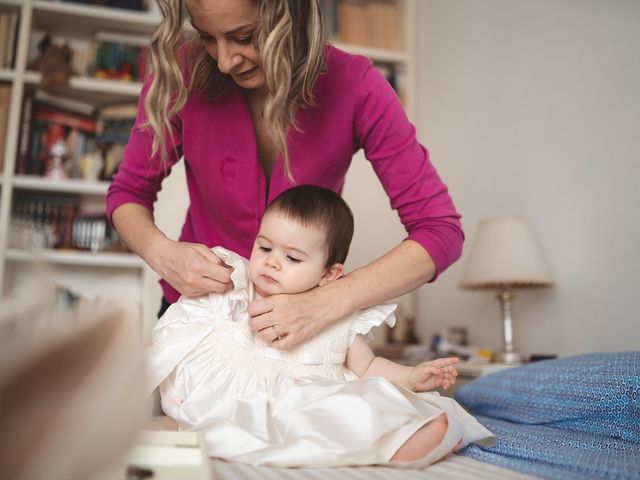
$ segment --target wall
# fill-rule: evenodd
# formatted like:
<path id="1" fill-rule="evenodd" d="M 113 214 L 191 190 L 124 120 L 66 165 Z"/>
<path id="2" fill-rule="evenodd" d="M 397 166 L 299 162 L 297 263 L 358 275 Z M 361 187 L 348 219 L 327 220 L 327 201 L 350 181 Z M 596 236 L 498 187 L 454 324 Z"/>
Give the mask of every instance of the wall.
<path id="1" fill-rule="evenodd" d="M 640 2 L 633 0 L 427 0 L 420 3 L 420 138 L 429 148 L 432 159 L 448 185 L 461 214 L 467 238 L 465 253 L 473 241 L 477 224 L 483 218 L 505 214 L 523 215 L 532 224 L 555 271 L 556 287 L 547 291 L 522 292 L 513 305 L 516 346 L 524 353 L 555 353 L 563 355 L 640 348 L 640 263 L 637 250 L 640 243 L 639 187 L 640 171 Z M 444 326 L 467 325 L 474 343 L 499 348 L 501 335 L 498 303 L 488 293 L 462 291 L 457 287 L 466 255 L 434 284 L 421 288 L 418 298 L 419 331 L 425 339 Z"/>

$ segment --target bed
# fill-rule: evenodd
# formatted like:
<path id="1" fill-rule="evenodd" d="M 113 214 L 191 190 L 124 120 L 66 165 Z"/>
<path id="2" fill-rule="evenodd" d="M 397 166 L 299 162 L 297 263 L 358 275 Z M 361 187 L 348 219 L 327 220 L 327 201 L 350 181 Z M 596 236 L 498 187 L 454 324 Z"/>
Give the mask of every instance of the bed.
<path id="1" fill-rule="evenodd" d="M 193 454 L 203 475 L 164 475 L 156 466 L 169 459 L 162 455 L 143 465 L 155 470 L 152 477 L 158 480 L 180 478 L 187 480 L 202 479 L 334 480 L 477 479 L 640 479 L 640 351 L 583 355 L 539 362 L 504 370 L 475 379 L 456 391 L 456 399 L 496 435 L 497 443 L 491 448 L 471 445 L 442 461 L 422 470 L 376 467 L 360 467 L 325 469 L 283 469 L 251 466 L 204 458 L 199 450 Z M 0 412 L 0 446 L 16 448 L 0 448 L 0 478 L 19 478 L 5 473 L 12 469 L 41 468 L 47 475 L 20 477 L 59 480 L 74 478 L 93 478 L 85 474 L 109 460 L 126 440 L 138 412 L 135 400 L 141 395 L 135 387 L 140 382 L 130 329 L 132 324 L 119 316 L 107 315 L 105 321 L 93 323 L 68 336 L 47 335 L 41 347 L 25 350 L 17 339 L 1 341 L 0 397 L 7 400 Z M 124 480 L 123 470 L 133 464 L 123 456 L 124 465 L 115 469 L 109 480 Z M 14 453 L 20 445 L 32 455 L 28 463 Z M 25 425 L 39 438 L 39 444 L 33 443 L 25 432 Z M 175 453 L 190 453 L 184 448 L 174 448 Z M 84 380 L 70 382 L 71 377 Z M 88 349 L 87 344 L 101 347 Z"/>
<path id="2" fill-rule="evenodd" d="M 373 467 L 322 469 L 282 469 L 250 466 L 211 460 L 212 478 L 289 480 L 308 479 L 328 480 L 385 479 L 519 479 L 536 478 L 559 479 L 640 479 L 640 352 L 619 352 L 583 355 L 539 362 L 505 370 L 481 377 L 462 387 L 456 394 L 456 399 L 496 435 L 498 441 L 494 447 L 469 446 L 443 461 L 422 470 Z"/>

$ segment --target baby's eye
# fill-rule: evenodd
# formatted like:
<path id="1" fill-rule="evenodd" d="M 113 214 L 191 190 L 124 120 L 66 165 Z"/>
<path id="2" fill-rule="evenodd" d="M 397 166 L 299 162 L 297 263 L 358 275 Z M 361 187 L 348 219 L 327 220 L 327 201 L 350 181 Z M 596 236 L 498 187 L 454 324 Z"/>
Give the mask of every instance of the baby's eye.
<path id="1" fill-rule="evenodd" d="M 294 263 L 298 263 L 302 261 L 301 260 L 290 255 L 287 255 L 287 259 L 292 262 Z"/>
<path id="2" fill-rule="evenodd" d="M 271 250 L 271 248 L 262 246 L 260 246 L 259 249 L 264 252 L 270 252 Z"/>

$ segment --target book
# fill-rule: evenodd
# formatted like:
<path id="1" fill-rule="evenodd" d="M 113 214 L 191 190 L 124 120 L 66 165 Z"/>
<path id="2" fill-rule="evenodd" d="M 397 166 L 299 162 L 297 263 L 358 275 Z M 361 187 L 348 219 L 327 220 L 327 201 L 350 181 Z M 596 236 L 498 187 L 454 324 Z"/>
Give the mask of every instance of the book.
<path id="1" fill-rule="evenodd" d="M 26 91 L 23 98 L 20 121 L 20 131 L 18 139 L 18 146 L 16 158 L 15 173 L 20 174 L 27 174 L 28 168 L 30 161 L 32 150 L 31 142 L 32 138 L 32 132 L 33 112 L 35 97 L 33 91 Z"/>
<path id="2" fill-rule="evenodd" d="M 57 124 L 71 128 L 76 128 L 85 132 L 94 133 L 96 132 L 97 123 L 94 118 L 75 115 L 59 110 L 58 111 L 44 106 L 39 106 L 36 110 L 35 119 L 49 123 Z"/>
<path id="3" fill-rule="evenodd" d="M 11 95 L 11 86 L 9 85 L 0 83 L 0 174 L 3 172 L 5 159 L 6 140 L 8 124 Z"/>
<path id="4" fill-rule="evenodd" d="M 13 68 L 15 62 L 16 48 L 18 37 L 18 12 L 9 12 L 8 31 L 5 40 L 6 43 L 0 43 L 4 45 L 5 53 L 5 57 L 4 68 Z"/>
<path id="5" fill-rule="evenodd" d="M 398 49 L 402 46 L 400 23 L 401 17 L 397 0 L 341 0 L 336 6 L 335 2 L 324 2 L 323 6 L 325 15 L 333 24 L 329 27 L 339 41 L 365 46 L 388 49 Z"/>
<path id="6" fill-rule="evenodd" d="M 8 36 L 9 26 L 9 16 L 8 12 L 0 11 L 0 68 L 4 67 L 6 60 L 7 54 L 6 49 L 7 51 L 6 45 Z"/>

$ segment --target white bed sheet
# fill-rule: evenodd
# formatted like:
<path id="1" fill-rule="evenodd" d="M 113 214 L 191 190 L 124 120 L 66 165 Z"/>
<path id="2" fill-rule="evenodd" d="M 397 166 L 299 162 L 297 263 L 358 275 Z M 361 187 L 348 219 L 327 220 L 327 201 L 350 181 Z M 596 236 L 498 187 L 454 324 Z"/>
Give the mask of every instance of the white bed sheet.
<path id="1" fill-rule="evenodd" d="M 530 480 L 537 478 L 480 461 L 456 455 L 452 455 L 444 460 L 421 470 L 378 467 L 320 468 L 316 469 L 304 468 L 289 469 L 266 467 L 256 467 L 244 464 L 234 463 L 211 459 L 210 464 L 213 479 L 253 480 L 257 479 L 274 480 L 410 480 L 414 479 L 429 480 L 499 480 L 503 479 Z"/>

